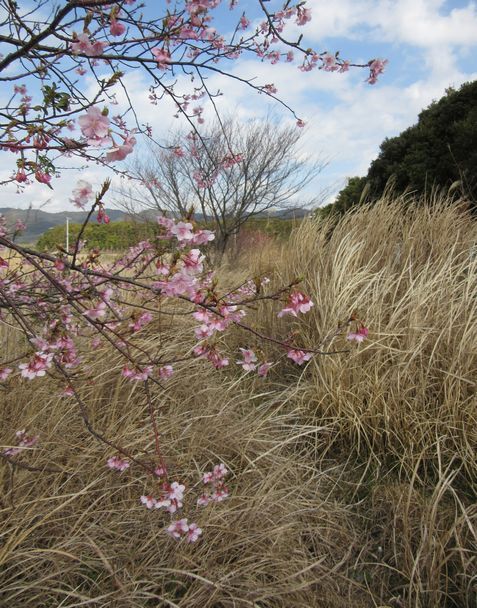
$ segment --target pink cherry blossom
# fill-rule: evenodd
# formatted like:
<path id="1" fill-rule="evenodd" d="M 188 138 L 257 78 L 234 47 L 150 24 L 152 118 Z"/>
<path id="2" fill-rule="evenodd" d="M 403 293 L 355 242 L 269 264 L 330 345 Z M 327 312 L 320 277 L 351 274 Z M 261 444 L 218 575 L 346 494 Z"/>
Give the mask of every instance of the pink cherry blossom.
<path id="1" fill-rule="evenodd" d="M 220 487 L 215 490 L 210 496 L 211 503 L 212 502 L 221 502 L 228 498 L 229 494 L 228 489 L 225 487 Z"/>
<path id="2" fill-rule="evenodd" d="M 197 500 L 197 505 L 200 506 L 206 506 L 211 502 L 210 495 L 208 494 L 201 494 Z"/>
<path id="3" fill-rule="evenodd" d="M 296 363 L 301 366 L 304 362 L 311 360 L 313 353 L 308 353 L 300 350 L 290 349 L 287 354 L 287 357 L 291 359 Z"/>
<path id="4" fill-rule="evenodd" d="M 83 54 L 89 54 L 91 47 L 91 42 L 89 37 L 87 33 L 83 32 L 75 37 L 75 42 L 72 43 L 71 48 L 73 53 L 76 54 L 82 53 Z"/>
<path id="5" fill-rule="evenodd" d="M 305 8 L 301 6 L 299 6 L 297 12 L 296 24 L 299 26 L 304 26 L 307 22 L 311 21 L 311 11 L 309 8 Z"/>
<path id="6" fill-rule="evenodd" d="M 172 522 L 167 528 L 166 530 L 169 535 L 176 539 L 179 539 L 185 534 L 189 531 L 189 527 L 187 523 L 187 518 L 183 518 L 183 519 Z"/>
<path id="7" fill-rule="evenodd" d="M 152 317 L 152 313 L 148 312 L 144 312 L 132 323 L 129 324 L 129 326 L 133 332 L 136 332 L 140 330 L 145 326 L 152 321 L 153 315 Z"/>
<path id="8" fill-rule="evenodd" d="M 105 224 L 109 224 L 110 222 L 110 218 L 106 213 L 103 207 L 99 207 L 98 210 L 96 219 L 99 224 L 103 223 Z"/>
<path id="9" fill-rule="evenodd" d="M 383 73 L 384 69 L 388 62 L 388 60 L 375 59 L 369 63 L 370 75 L 366 81 L 370 84 L 376 84 L 379 74 Z"/>
<path id="10" fill-rule="evenodd" d="M 202 533 L 202 529 L 195 523 L 191 523 L 188 527 L 187 536 L 187 542 L 192 543 L 197 541 L 199 537 Z"/>
<path id="11" fill-rule="evenodd" d="M 105 158 L 108 162 L 121 161 L 125 159 L 128 155 L 132 153 L 135 146 L 137 142 L 136 138 L 132 135 L 128 135 L 125 137 L 123 137 L 123 144 L 115 146 L 111 151 L 107 153 Z"/>
<path id="12" fill-rule="evenodd" d="M 182 259 L 184 266 L 187 271 L 197 273 L 202 272 L 203 268 L 203 263 L 206 257 L 200 253 L 202 252 L 198 249 L 191 249 Z"/>
<path id="13" fill-rule="evenodd" d="M 21 447 L 32 447 L 37 443 L 39 439 L 39 435 L 28 435 L 25 430 L 21 430 L 16 432 L 16 436 L 19 443 L 17 444 Z"/>
<path id="14" fill-rule="evenodd" d="M 27 176 L 23 168 L 21 169 L 19 169 L 15 176 L 15 180 L 20 183 L 26 182 L 27 180 Z"/>
<path id="15" fill-rule="evenodd" d="M 167 509 L 170 513 L 174 513 L 183 506 L 183 502 L 185 486 L 177 482 L 173 482 L 172 484 L 164 484 L 164 490 L 165 492 L 164 499 L 168 501 Z"/>
<path id="16" fill-rule="evenodd" d="M 209 230 L 198 230 L 195 234 L 191 240 L 190 244 L 197 245 L 207 244 L 209 242 L 215 239 L 215 236 L 213 232 Z"/>
<path id="17" fill-rule="evenodd" d="M 214 479 L 214 475 L 213 471 L 211 471 L 203 474 L 202 480 L 204 484 L 208 484 L 212 482 Z"/>
<path id="18" fill-rule="evenodd" d="M 34 356 L 28 363 L 24 363 L 19 365 L 19 369 L 21 369 L 21 375 L 26 378 L 31 379 L 44 376 L 46 374 L 46 370 L 50 368 L 51 366 L 53 355 L 52 353 L 47 354 L 42 352 L 37 352 Z"/>
<path id="19" fill-rule="evenodd" d="M 288 301 L 288 306 L 283 309 L 279 312 L 277 316 L 282 317 L 287 314 L 290 314 L 296 317 L 298 313 L 305 313 L 309 311 L 314 304 L 309 298 L 302 293 L 295 291 L 290 294 Z"/>
<path id="20" fill-rule="evenodd" d="M 336 57 L 335 56 L 328 53 L 326 53 L 322 58 L 321 56 L 322 62 L 322 68 L 326 71 L 331 71 L 329 72 L 335 71 L 339 69 L 339 67 L 336 61 Z"/>
<path id="21" fill-rule="evenodd" d="M 266 377 L 268 373 L 268 372 L 273 365 L 273 363 L 269 362 L 265 362 L 258 367 L 258 375 L 262 377 Z"/>
<path id="22" fill-rule="evenodd" d="M 0 367 L 0 381 L 5 381 L 12 372 L 13 370 L 10 368 L 6 367 L 2 367 L 1 369 Z"/>
<path id="23" fill-rule="evenodd" d="M 86 137 L 88 144 L 95 146 L 103 146 L 111 144 L 111 139 L 109 135 L 109 120 L 108 116 L 104 115 L 96 105 L 88 109 L 86 114 L 79 116 L 78 121 L 83 136 Z"/>
<path id="24" fill-rule="evenodd" d="M 161 498 L 163 499 L 159 499 L 155 500 L 154 508 L 157 509 L 164 508 L 170 512 L 170 513 L 174 513 L 176 511 L 176 507 L 172 505 L 171 500 L 170 500 L 166 498 Z"/>
<path id="25" fill-rule="evenodd" d="M 364 326 L 362 326 L 358 328 L 356 332 L 351 332 L 347 334 L 346 338 L 350 341 L 355 341 L 359 343 L 364 341 L 368 336 L 369 330 Z"/>
<path id="26" fill-rule="evenodd" d="M 38 182 L 46 184 L 49 184 L 51 181 L 51 175 L 38 169 L 35 173 L 35 178 Z"/>
<path id="27" fill-rule="evenodd" d="M 156 500 L 152 495 L 142 495 L 140 498 L 141 503 L 147 507 L 145 508 L 151 509 L 155 507 L 157 501 Z"/>
<path id="28" fill-rule="evenodd" d="M 159 370 L 159 377 L 163 380 L 170 378 L 173 374 L 174 373 L 173 366 L 171 365 L 165 365 L 167 366 L 160 367 Z"/>
<path id="29" fill-rule="evenodd" d="M 100 301 L 96 306 L 84 312 L 83 315 L 87 316 L 90 319 L 95 320 L 104 317 L 107 311 L 107 305 L 105 301 Z"/>
<path id="30" fill-rule="evenodd" d="M 114 456 L 110 458 L 109 458 L 107 462 L 107 466 L 112 469 L 115 470 L 122 472 L 130 467 L 130 462 L 127 460 L 118 456 Z"/>
<path id="31" fill-rule="evenodd" d="M 37 443 L 39 439 L 39 435 L 28 435 L 24 429 L 15 433 L 17 440 L 17 446 L 5 449 L 2 453 L 7 456 L 14 456 L 19 453 L 26 448 L 33 447 Z"/>
<path id="32" fill-rule="evenodd" d="M 158 260 L 157 262 L 156 260 L 156 272 L 161 275 L 166 276 L 170 274 L 170 266 L 162 261 Z"/>
<path id="33" fill-rule="evenodd" d="M 115 19 L 112 19 L 110 23 L 110 32 L 112 36 L 121 36 L 126 30 L 126 28 L 124 24 L 120 22 Z"/>
<path id="34" fill-rule="evenodd" d="M 256 354 L 250 349 L 246 349 L 240 348 L 242 355 L 243 359 L 236 361 L 237 364 L 242 366 L 245 371 L 251 371 L 255 370 L 257 366 L 256 362 L 257 358 Z"/>
<path id="35" fill-rule="evenodd" d="M 197 503 L 198 506 L 206 506 L 212 502 L 221 502 L 230 495 L 227 488 L 224 483 L 224 479 L 228 474 L 229 472 L 226 466 L 222 463 L 214 466 L 213 470 L 203 474 L 202 479 L 204 485 L 209 485 L 210 489 L 199 496 Z"/>
<path id="36" fill-rule="evenodd" d="M 75 395 L 74 390 L 72 386 L 71 385 L 67 385 L 62 392 L 62 396 L 67 397 L 71 397 Z"/>
<path id="37" fill-rule="evenodd" d="M 250 23 L 249 19 L 244 15 L 243 14 L 241 18 L 240 19 L 240 23 L 239 21 L 240 28 L 245 30 L 246 29 L 249 27 Z"/>
<path id="38" fill-rule="evenodd" d="M 87 33 L 84 32 L 76 36 L 75 40 L 71 46 L 72 52 L 75 54 L 84 54 L 91 57 L 95 57 L 103 54 L 105 45 L 102 41 L 91 41 Z"/>
<path id="39" fill-rule="evenodd" d="M 169 231 L 174 225 L 174 220 L 171 219 L 163 216 L 158 216 L 157 219 L 158 224 L 164 227 L 165 228 Z"/>
<path id="40" fill-rule="evenodd" d="M 142 370 L 134 369 L 129 368 L 128 365 L 125 365 L 122 370 L 121 373 L 122 376 L 130 380 L 137 381 L 146 381 L 151 375 L 153 370 L 153 366 L 145 366 Z"/>
<path id="41" fill-rule="evenodd" d="M 79 180 L 76 185 L 76 188 L 72 190 L 73 197 L 71 200 L 71 202 L 80 208 L 84 208 L 85 204 L 91 199 L 93 193 L 92 186 L 90 183 L 84 180 Z"/>
<path id="42" fill-rule="evenodd" d="M 187 222 L 179 222 L 173 226 L 170 230 L 171 234 L 175 236 L 179 241 L 188 241 L 192 240 L 194 236 L 193 231 L 193 227 L 191 223 Z"/>
<path id="43" fill-rule="evenodd" d="M 213 471 L 213 477 L 215 480 L 219 480 L 224 478 L 228 473 L 229 472 L 226 466 L 222 463 L 219 464 L 214 466 Z"/>
<path id="44" fill-rule="evenodd" d="M 157 62 L 159 68 L 163 70 L 167 69 L 168 65 L 171 61 L 170 53 L 167 50 L 156 47 L 150 50 Z"/>

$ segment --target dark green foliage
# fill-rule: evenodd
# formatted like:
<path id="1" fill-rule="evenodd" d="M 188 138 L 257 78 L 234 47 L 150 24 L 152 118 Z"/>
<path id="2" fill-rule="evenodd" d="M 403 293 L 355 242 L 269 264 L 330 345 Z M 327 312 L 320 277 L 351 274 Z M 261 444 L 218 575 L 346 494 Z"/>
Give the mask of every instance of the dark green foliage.
<path id="1" fill-rule="evenodd" d="M 123 250 L 128 247 L 132 246 L 143 240 L 150 238 L 154 238 L 159 231 L 159 227 L 154 223 L 142 223 L 120 221 L 108 224 L 100 224 L 92 223 L 87 225 L 82 237 L 86 242 L 87 248 L 98 248 L 102 250 Z M 58 245 L 64 247 L 65 243 L 65 226 L 58 226 L 49 230 L 42 235 L 38 241 L 37 246 L 39 250 L 51 251 L 56 249 Z M 70 224 L 70 242 L 73 243 L 77 237 L 81 228 L 81 224 Z"/>
<path id="2" fill-rule="evenodd" d="M 420 113 L 418 123 L 406 130 L 397 137 L 387 139 L 382 143 L 380 155 L 371 165 L 367 177 L 370 184 L 371 196 L 376 197 L 381 195 L 389 178 L 395 176 L 395 190 L 400 193 L 407 189 L 414 190 L 421 194 L 434 187 L 448 188 L 456 182 L 461 181 L 460 192 L 475 202 L 477 198 L 477 82 L 464 84 L 458 91 L 449 88 L 445 96 Z"/>
<path id="3" fill-rule="evenodd" d="M 365 196 L 366 192 L 365 192 L 367 180 L 363 177 L 354 176 L 354 177 L 348 178 L 346 186 L 339 193 L 335 202 L 317 210 L 320 218 L 324 219 L 334 214 L 339 215 L 344 213 L 353 206 L 358 205 Z"/>
<path id="4" fill-rule="evenodd" d="M 477 81 L 464 84 L 459 90 L 448 89 L 445 96 L 433 103 L 419 114 L 418 123 L 402 132 L 399 136 L 385 139 L 380 148 L 380 154 L 372 163 L 365 178 L 351 178 L 346 186 L 339 194 L 332 210 L 339 215 L 358 202 L 365 183 L 369 184 L 369 198 L 374 200 L 382 196 L 389 180 L 393 180 L 393 188 L 396 195 L 408 190 L 420 195 L 430 192 L 433 188 L 446 189 L 453 186 L 455 194 L 465 196 L 470 202 L 473 209 L 477 210 Z"/>

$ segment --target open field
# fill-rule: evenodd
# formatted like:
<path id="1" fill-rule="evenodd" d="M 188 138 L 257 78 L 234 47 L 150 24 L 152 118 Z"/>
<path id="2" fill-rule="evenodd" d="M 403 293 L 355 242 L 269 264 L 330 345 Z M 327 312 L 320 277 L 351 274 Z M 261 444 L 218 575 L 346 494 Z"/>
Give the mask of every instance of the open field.
<path id="1" fill-rule="evenodd" d="M 62 473 L 25 471 L 0 463 L 0 607 L 30 607 L 331 608 L 477 608 L 477 225 L 462 208 L 435 201 L 433 206 L 414 208 L 403 199 L 362 209 L 344 218 L 333 231 L 330 224 L 306 219 L 293 231 L 288 241 L 271 239 L 223 263 L 221 278 L 227 284 L 237 284 L 247 275 L 266 274 L 276 286 L 300 276 L 316 306 L 298 321 L 278 320 L 264 304 L 251 313 L 259 329 L 270 334 L 297 331 L 304 346 L 312 348 L 329 336 L 328 346 L 351 352 L 315 358 L 303 369 L 281 360 L 266 379 L 248 376 L 234 365 L 218 373 L 201 360 L 185 361 L 169 381 L 167 392 L 155 396 L 165 457 L 175 476 L 191 488 L 199 487 L 200 473 L 223 461 L 231 471 L 229 499 L 198 511 L 190 503 L 188 513 L 204 530 L 203 539 L 192 545 L 177 543 L 164 533 L 167 516 L 144 508 L 137 498 L 145 492 L 146 477 L 131 469 L 118 476 L 104 466 L 111 453 L 89 436 L 73 403 L 63 398 L 48 379 L 21 383 L 16 380 L 0 393 L 0 444 L 8 445 L 17 428 L 34 428 L 41 436 L 39 447 L 27 454 L 30 465 L 58 467 Z M 132 450 L 152 450 L 153 442 L 143 393 L 118 375 L 122 362 L 104 346 L 90 355 L 99 362 L 81 390 L 94 425 Z M 192 347 L 194 342 L 184 317 L 176 316 L 160 327 L 153 324 L 143 339 L 173 353 Z M 370 329 L 369 340 L 355 348 L 331 334 L 354 311 Z M 2 328 L 5 357 L 14 357 L 21 347 L 13 329 Z M 229 336 L 230 359 L 235 360 L 238 344 L 260 350 L 259 342 L 243 344 L 237 332 Z"/>

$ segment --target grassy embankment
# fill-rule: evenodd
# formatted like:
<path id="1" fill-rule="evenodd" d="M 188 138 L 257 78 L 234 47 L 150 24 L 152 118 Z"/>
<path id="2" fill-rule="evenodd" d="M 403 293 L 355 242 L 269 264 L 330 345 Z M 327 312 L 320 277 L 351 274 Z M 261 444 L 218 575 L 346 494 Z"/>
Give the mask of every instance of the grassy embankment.
<path id="1" fill-rule="evenodd" d="M 242 375 L 234 368 L 219 374 L 200 361 L 185 362 L 169 382 L 169 391 L 155 397 L 166 456 L 176 477 L 193 486 L 210 465 L 222 460 L 231 469 L 230 499 L 191 515 L 204 529 L 204 538 L 195 545 L 176 544 L 164 534 L 165 517 L 145 510 L 137 498 L 147 488 L 145 478 L 133 471 L 117 476 L 103 466 L 109 453 L 86 433 L 74 404 L 58 396 L 46 380 L 12 385 L 2 395 L 2 443 L 7 444 L 16 428 L 33 428 L 41 433 L 41 446 L 27 456 L 31 464 L 55 463 L 65 473 L 33 473 L 1 466 L 2 497 L 0 517 L 0 606 L 78 606 L 223 608 L 456 607 L 476 608 L 477 602 L 477 417 L 476 386 L 477 287 L 476 224 L 463 211 L 443 205 L 411 211 L 396 201 L 346 217 L 331 234 L 328 225 L 304 221 L 285 244 L 272 242 L 241 257 L 242 267 L 223 265 L 224 281 L 237 281 L 246 273 L 267 273 L 277 285 L 300 274 L 316 305 L 299 323 L 280 321 L 264 307 L 254 313 L 258 327 L 275 335 L 297 329 L 300 341 L 313 348 L 354 310 L 370 327 L 370 340 L 346 354 L 315 358 L 304 370 L 282 361 L 265 381 Z M 153 449 L 143 392 L 117 376 L 122 363 L 104 349 L 95 353 L 94 380 L 81 387 L 95 425 L 133 450 Z M 174 353 L 193 344 L 183 316 L 149 329 L 144 339 Z M 7 354 L 19 348 L 13 330 L 4 331 Z M 229 340 L 232 360 L 240 338 L 235 334 Z M 332 340 L 331 347 L 347 347 L 341 338 Z M 247 345 L 259 350 L 260 345 L 247 339 Z"/>

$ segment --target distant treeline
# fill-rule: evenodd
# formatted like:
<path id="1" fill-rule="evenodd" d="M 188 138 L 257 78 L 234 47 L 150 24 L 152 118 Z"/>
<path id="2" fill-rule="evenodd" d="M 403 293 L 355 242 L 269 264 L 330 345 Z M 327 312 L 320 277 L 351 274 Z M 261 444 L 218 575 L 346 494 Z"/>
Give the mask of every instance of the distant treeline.
<path id="1" fill-rule="evenodd" d="M 82 239 L 86 241 L 87 248 L 98 248 L 102 250 L 121 250 L 134 245 L 143 240 L 148 239 L 153 239 L 159 232 L 159 226 L 154 222 L 145 222 L 143 223 L 135 222 L 118 221 L 107 224 L 101 224 L 91 223 L 87 225 L 83 234 Z M 66 238 L 65 225 L 52 228 L 43 234 L 39 239 L 37 243 L 37 248 L 44 251 L 56 250 L 58 246 L 64 247 Z M 78 236 L 81 228 L 81 224 L 70 224 L 69 229 L 69 234 L 70 242 L 74 242 Z"/>
<path id="2" fill-rule="evenodd" d="M 145 222 L 116 221 L 108 224 L 97 224 L 93 222 L 87 225 L 82 237 L 88 249 L 94 248 L 117 251 L 133 246 L 145 239 L 155 239 L 161 229 L 155 221 Z M 276 218 L 254 218 L 247 221 L 242 228 L 242 232 L 249 232 L 258 231 L 275 238 L 287 238 L 293 228 L 300 220 L 295 220 Z M 65 246 L 66 236 L 65 225 L 50 229 L 41 236 L 36 245 L 37 249 L 44 251 L 52 251 Z M 70 224 L 69 229 L 70 243 L 74 242 L 78 236 L 81 228 L 81 224 Z M 213 223 L 202 224 L 209 229 L 214 230 Z"/>

